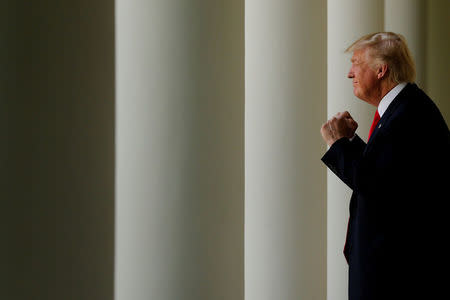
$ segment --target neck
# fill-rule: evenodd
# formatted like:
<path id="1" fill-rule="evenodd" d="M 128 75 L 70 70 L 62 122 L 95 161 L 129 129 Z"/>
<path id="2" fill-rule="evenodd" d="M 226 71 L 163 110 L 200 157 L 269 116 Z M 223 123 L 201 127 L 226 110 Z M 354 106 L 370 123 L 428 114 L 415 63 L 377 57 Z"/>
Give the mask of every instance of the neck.
<path id="1" fill-rule="evenodd" d="M 372 104 L 377 107 L 381 101 L 383 97 L 397 85 L 398 84 L 391 81 L 386 80 L 382 80 L 384 81 L 381 81 L 380 86 L 377 92 L 377 93 L 373 99 L 373 100 Z"/>

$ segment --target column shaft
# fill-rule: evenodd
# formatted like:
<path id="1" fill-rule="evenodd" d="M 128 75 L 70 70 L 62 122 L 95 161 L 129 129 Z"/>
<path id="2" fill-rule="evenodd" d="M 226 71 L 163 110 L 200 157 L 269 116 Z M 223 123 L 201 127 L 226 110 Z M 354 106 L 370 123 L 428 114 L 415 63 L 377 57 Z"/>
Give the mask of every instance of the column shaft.
<path id="1" fill-rule="evenodd" d="M 284 299 L 326 299 L 326 270 L 325 169 L 319 159 L 325 148 L 319 133 L 321 123 L 326 117 L 326 1 L 264 1 L 248 0 L 246 4 L 246 50 L 245 169 L 245 300 Z"/>
<path id="2" fill-rule="evenodd" d="M 385 0 L 385 5 L 384 9 L 385 15 L 384 21 L 385 31 L 391 31 L 404 35 L 408 43 L 416 64 L 417 76 L 416 81 L 419 86 L 423 88 L 425 87 L 425 65 L 426 35 L 426 0 Z"/>
<path id="3" fill-rule="evenodd" d="M 0 91 L 2 130 L 7 130 L 6 139 L 2 139 L 2 148 L 1 177 L 2 229 L 6 231 L 6 240 L 1 247 L 2 268 L 1 295 L 1 299 L 64 299 L 71 300 L 90 299 L 109 300 L 113 298 L 114 249 L 114 1 L 106 0 L 92 1 L 84 0 L 68 1 L 45 0 L 37 2 L 11 1 L 2 1 L 1 20 L 8 20 L 2 30 L 0 48 L 2 80 Z"/>
<path id="4" fill-rule="evenodd" d="M 116 255 L 115 300 L 180 299 L 243 299 L 243 233 L 244 159 L 243 154 L 244 70 L 243 1 L 172 1 L 160 0 L 142 1 L 118 0 L 117 5 L 116 26 L 117 70 L 116 161 Z"/>
<path id="5" fill-rule="evenodd" d="M 430 97 L 435 101 L 442 113 L 448 125 L 450 125 L 450 85 L 448 82 L 448 71 L 450 68 L 450 28 L 448 20 L 450 13 L 450 2 L 445 0 L 436 0 L 432 1 L 427 1 L 427 16 L 426 55 L 426 66 L 425 70 L 426 76 L 426 90 Z"/>

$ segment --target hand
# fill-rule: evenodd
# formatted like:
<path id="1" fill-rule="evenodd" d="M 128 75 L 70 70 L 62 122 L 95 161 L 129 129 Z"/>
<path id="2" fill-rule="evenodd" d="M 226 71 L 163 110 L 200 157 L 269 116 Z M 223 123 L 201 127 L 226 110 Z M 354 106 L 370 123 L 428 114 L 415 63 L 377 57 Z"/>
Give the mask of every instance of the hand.
<path id="1" fill-rule="evenodd" d="M 336 141 L 343 137 L 351 138 L 353 137 L 358 126 L 357 122 L 353 120 L 353 119 L 347 111 L 338 113 L 328 121 L 322 125 L 321 129 L 321 133 L 324 140 L 329 147 Z"/>

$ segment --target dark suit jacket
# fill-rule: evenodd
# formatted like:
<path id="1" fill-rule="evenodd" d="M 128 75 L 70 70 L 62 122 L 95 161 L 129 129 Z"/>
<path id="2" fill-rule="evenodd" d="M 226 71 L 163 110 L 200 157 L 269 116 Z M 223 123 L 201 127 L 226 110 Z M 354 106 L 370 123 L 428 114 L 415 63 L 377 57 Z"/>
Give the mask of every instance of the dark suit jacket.
<path id="1" fill-rule="evenodd" d="M 445 206 L 449 203 L 450 179 L 450 132 L 440 112 L 428 96 L 414 84 L 408 84 L 393 101 L 383 115 L 367 144 L 357 136 L 351 141 L 345 138 L 336 141 L 322 158 L 323 162 L 345 183 L 353 190 L 350 205 L 350 216 L 344 253 L 349 265 L 349 299 L 441 299 L 448 291 L 448 258 L 450 254 L 447 244 L 450 234 L 449 228 L 450 212 Z"/>

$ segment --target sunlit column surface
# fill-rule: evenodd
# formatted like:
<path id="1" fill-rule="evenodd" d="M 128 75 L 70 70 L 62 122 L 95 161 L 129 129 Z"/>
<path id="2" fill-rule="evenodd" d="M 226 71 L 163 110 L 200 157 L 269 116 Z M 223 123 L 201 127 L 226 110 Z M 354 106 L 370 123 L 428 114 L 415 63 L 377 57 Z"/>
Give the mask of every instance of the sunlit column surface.
<path id="1" fill-rule="evenodd" d="M 402 34 L 406 39 L 415 61 L 417 72 L 416 82 L 420 87 L 425 88 L 426 86 L 425 78 L 426 30 L 426 0 L 385 0 L 384 15 L 384 30 Z"/>
<path id="2" fill-rule="evenodd" d="M 325 150 L 319 132 L 322 121 L 326 118 L 326 2 L 314 0 L 288 1 L 268 1 L 248 0 L 246 4 L 246 54 L 245 155 L 245 300 L 302 299 L 325 299 L 326 295 L 326 171 L 319 159 Z"/>
<path id="3" fill-rule="evenodd" d="M 244 1 L 173 1 L 161 0 L 143 1 L 117 0 L 116 4 L 117 94 L 116 135 L 116 229 L 115 300 L 243 299 L 244 293 L 243 237 L 244 229 L 243 215 L 244 201 L 243 114 L 244 110 Z"/>

